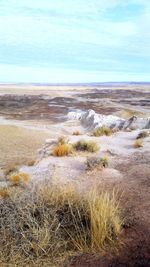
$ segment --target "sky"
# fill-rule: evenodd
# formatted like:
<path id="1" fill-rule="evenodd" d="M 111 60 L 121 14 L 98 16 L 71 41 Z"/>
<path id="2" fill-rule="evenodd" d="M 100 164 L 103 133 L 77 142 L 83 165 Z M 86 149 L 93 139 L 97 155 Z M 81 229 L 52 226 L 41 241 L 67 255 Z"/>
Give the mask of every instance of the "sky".
<path id="1" fill-rule="evenodd" d="M 150 81 L 150 0 L 80 0 L 0 0 L 0 82 L 12 83 L 10 82 L 61 83 L 99 82 L 124 81 Z"/>

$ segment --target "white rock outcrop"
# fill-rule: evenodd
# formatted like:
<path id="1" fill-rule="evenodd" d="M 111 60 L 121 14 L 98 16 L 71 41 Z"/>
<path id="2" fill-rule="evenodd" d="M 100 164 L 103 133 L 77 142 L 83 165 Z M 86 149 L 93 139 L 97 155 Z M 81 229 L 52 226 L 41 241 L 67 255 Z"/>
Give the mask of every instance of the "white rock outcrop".
<path id="1" fill-rule="evenodd" d="M 90 110 L 86 111 L 73 111 L 68 113 L 68 120 L 80 120 L 82 125 L 88 130 L 92 130 L 99 127 L 105 126 L 109 127 L 113 129 L 117 128 L 122 129 L 150 129 L 150 118 L 139 118 L 135 116 L 133 116 L 130 118 L 126 120 L 122 118 L 112 115 L 106 115 L 98 114 L 93 110 Z"/>

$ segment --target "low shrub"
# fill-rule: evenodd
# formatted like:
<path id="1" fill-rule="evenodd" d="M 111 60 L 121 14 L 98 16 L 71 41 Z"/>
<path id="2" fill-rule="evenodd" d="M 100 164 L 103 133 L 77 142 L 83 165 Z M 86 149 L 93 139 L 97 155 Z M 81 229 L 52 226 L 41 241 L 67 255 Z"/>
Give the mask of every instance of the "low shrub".
<path id="1" fill-rule="evenodd" d="M 93 135 L 97 137 L 105 135 L 108 136 L 112 135 L 113 132 L 112 129 L 108 128 L 110 127 L 103 126 L 103 127 L 96 128 L 93 133 Z"/>
<path id="2" fill-rule="evenodd" d="M 53 150 L 53 155 L 56 156 L 60 157 L 63 156 L 67 156 L 72 153 L 72 145 L 70 144 L 65 144 L 67 143 L 61 144 L 61 143 L 57 145 L 56 145 Z"/>
<path id="3" fill-rule="evenodd" d="M 91 171 L 95 169 L 99 169 L 100 167 L 100 169 L 108 167 L 109 161 L 109 160 L 108 156 L 103 156 L 102 158 L 92 157 L 88 157 L 86 163 L 86 170 Z"/>
<path id="4" fill-rule="evenodd" d="M 142 139 L 137 139 L 134 144 L 134 148 L 140 148 L 144 146 L 143 141 Z"/>
<path id="5" fill-rule="evenodd" d="M 69 140 L 66 136 L 60 136 L 58 139 L 57 144 L 62 144 L 60 145 L 67 144 L 68 144 Z"/>
<path id="6" fill-rule="evenodd" d="M 99 146 L 98 145 L 95 141 L 90 141 L 81 140 L 77 141 L 77 142 L 73 144 L 73 148 L 77 151 L 82 151 L 93 152 L 97 152 L 99 150 Z"/>
<path id="7" fill-rule="evenodd" d="M 146 131 L 141 131 L 138 135 L 136 139 L 138 139 L 145 138 L 149 136 L 149 133 Z"/>
<path id="8" fill-rule="evenodd" d="M 22 183 L 26 183 L 30 181 L 31 178 L 29 174 L 22 172 L 17 172 L 19 173 L 15 173 L 9 176 L 11 177 L 9 178 L 11 183 L 14 185 L 17 185 L 15 186 L 22 184 Z"/>

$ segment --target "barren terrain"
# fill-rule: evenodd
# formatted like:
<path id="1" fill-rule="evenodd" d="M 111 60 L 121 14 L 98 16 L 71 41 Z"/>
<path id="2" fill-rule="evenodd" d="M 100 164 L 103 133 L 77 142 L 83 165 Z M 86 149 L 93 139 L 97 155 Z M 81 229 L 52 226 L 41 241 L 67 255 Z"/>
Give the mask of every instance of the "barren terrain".
<path id="1" fill-rule="evenodd" d="M 123 244 L 116 253 L 107 251 L 104 255 L 91 255 L 86 253 L 81 255 L 76 255 L 66 260 L 63 266 L 72 267 L 106 267 L 110 266 L 139 267 L 146 267 L 150 266 L 150 201 L 149 197 L 150 179 L 150 135 L 143 139 L 143 147 L 135 148 L 134 145 L 136 139 L 141 130 L 137 129 L 116 131 L 110 136 L 105 136 L 95 137 L 81 124 L 79 120 L 68 120 L 67 114 L 71 111 L 81 110 L 86 111 L 90 109 L 94 110 L 97 114 L 112 115 L 127 119 L 135 115 L 142 118 L 150 118 L 150 85 L 146 84 L 141 85 L 123 84 L 124 85 L 90 86 L 58 86 L 48 87 L 40 86 L 10 85 L 0 85 L 0 165 L 1 173 L 9 169 L 14 164 L 18 170 L 25 172 L 31 175 L 31 184 L 41 183 L 45 180 L 49 180 L 54 183 L 59 184 L 73 183 L 80 190 L 86 191 L 94 184 L 104 190 L 110 191 L 114 188 L 119 191 L 120 199 L 120 203 L 124 220 L 122 235 L 122 240 Z M 88 152 L 77 152 L 65 157 L 55 157 L 51 154 L 44 154 L 46 147 L 51 148 L 51 144 L 55 143 L 60 136 L 66 136 L 71 144 L 81 139 L 92 140 L 96 141 L 100 147 L 100 150 L 94 154 L 96 157 L 109 156 L 109 165 L 106 169 L 89 172 L 86 171 L 86 158 L 92 155 Z M 1 186 L 7 183 L 7 179 L 2 178 Z M 81 135 L 73 135 L 73 132 L 78 130 Z M 29 164 L 32 159 L 35 164 Z M 145 130 L 149 133 L 149 128 Z"/>

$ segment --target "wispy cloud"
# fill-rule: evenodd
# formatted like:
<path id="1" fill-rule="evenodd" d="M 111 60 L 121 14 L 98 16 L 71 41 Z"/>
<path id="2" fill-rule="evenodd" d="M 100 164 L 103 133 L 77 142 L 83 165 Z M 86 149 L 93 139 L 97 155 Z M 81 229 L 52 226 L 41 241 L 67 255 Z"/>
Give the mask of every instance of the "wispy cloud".
<path id="1" fill-rule="evenodd" d="M 60 81 L 73 82 L 85 81 L 123 80 L 148 80 L 150 69 L 150 1 L 142 0 L 132 0 L 128 1 L 114 0 L 107 1 L 87 0 L 67 0 L 63 1 L 55 0 L 38 0 L 34 2 L 30 0 L 23 0 L 21 1 L 11 0 L 0 1 L 0 81 L 29 81 L 56 82 Z"/>

